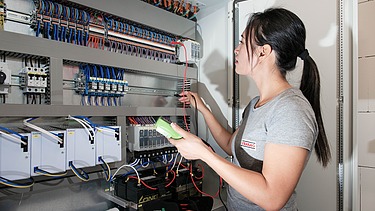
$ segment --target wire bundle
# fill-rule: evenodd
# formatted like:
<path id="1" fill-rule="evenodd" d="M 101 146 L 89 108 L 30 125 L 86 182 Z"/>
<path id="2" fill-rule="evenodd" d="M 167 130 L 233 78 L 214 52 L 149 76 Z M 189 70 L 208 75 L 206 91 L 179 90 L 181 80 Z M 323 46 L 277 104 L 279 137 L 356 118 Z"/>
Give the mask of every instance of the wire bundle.
<path id="1" fill-rule="evenodd" d="M 41 35 L 45 38 L 58 41 L 119 53 L 163 62 L 172 63 L 176 63 L 176 51 L 173 44 L 177 39 L 174 35 L 159 31 L 130 21 L 122 18 L 113 18 L 113 16 L 105 16 L 99 11 L 90 13 L 82 9 L 66 6 L 53 1 L 43 0 L 37 1 L 37 8 L 33 17 L 33 22 L 32 26 L 36 32 L 37 38 Z"/>
<path id="2" fill-rule="evenodd" d="M 151 116 L 129 116 L 128 119 L 128 123 L 129 121 L 130 125 L 134 126 L 141 125 L 154 125 L 156 122 L 155 118 Z M 169 119 L 169 117 L 164 117 L 167 119 Z"/>
<path id="3" fill-rule="evenodd" d="M 61 4 L 55 2 L 44 0 L 39 0 L 37 7 L 36 13 L 34 18 L 36 23 L 32 26 L 36 29 L 36 36 L 39 37 L 41 33 L 44 38 L 70 43 L 78 45 L 86 45 L 88 40 L 88 27 L 90 19 L 90 14 L 83 10 L 78 9 L 73 7 L 64 6 Z"/>
<path id="4" fill-rule="evenodd" d="M 194 21 L 197 21 L 196 16 L 199 10 L 198 3 L 192 3 L 192 1 L 178 0 L 143 0 L 143 1 L 168 11 L 174 13 L 178 15 Z"/>

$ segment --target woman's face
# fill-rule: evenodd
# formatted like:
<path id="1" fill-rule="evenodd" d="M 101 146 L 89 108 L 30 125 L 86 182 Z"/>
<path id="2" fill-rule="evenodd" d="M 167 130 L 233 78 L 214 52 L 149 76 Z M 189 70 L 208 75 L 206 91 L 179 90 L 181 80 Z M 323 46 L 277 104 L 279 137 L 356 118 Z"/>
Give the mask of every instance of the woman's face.
<path id="1" fill-rule="evenodd" d="M 235 70 L 237 74 L 242 75 L 247 75 L 252 74 L 253 70 L 256 66 L 257 62 L 257 57 L 252 55 L 253 53 L 249 43 L 247 43 L 249 47 L 249 53 L 246 48 L 246 41 L 244 32 L 241 36 L 241 40 L 239 44 L 234 51 L 235 55 L 235 63 L 236 67 Z M 250 54 L 252 56 L 247 56 Z"/>

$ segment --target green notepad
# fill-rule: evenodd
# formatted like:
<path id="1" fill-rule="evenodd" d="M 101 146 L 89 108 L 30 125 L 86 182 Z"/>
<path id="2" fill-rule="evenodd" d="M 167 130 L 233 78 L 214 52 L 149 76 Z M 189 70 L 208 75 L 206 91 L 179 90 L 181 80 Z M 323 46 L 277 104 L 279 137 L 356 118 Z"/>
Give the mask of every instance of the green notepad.
<path id="1" fill-rule="evenodd" d="M 171 138 L 177 140 L 182 138 L 182 136 L 175 131 L 167 121 L 166 121 L 161 117 L 159 117 L 155 125 L 157 131 L 161 134 L 168 138 Z"/>

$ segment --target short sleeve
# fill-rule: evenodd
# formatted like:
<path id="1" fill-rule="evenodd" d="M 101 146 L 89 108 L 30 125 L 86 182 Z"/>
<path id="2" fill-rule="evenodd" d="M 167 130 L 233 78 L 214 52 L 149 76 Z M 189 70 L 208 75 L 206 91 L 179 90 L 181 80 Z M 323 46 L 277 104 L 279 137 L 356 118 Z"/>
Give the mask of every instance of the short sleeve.
<path id="1" fill-rule="evenodd" d="M 311 151 L 315 142 L 318 132 L 317 125 L 314 113 L 310 105 L 307 100 L 295 95 L 293 96 L 289 96 L 287 100 L 283 99 L 277 104 L 274 111 L 268 119 L 266 123 L 267 143 L 271 143 L 284 144 L 292 146 L 296 146 L 304 148 Z"/>

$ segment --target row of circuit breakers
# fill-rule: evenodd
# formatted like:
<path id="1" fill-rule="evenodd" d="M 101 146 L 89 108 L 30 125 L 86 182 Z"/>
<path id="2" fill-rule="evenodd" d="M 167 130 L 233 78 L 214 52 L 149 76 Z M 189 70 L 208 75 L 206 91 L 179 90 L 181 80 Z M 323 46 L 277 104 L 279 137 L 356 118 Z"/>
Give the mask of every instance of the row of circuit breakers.
<path id="1" fill-rule="evenodd" d="M 68 170 L 77 171 L 78 168 L 84 168 L 119 161 L 121 161 L 121 126 L 102 126 L 91 128 L 86 125 L 84 128 L 70 128 L 65 130 L 47 131 L 30 123 L 31 118 L 24 121 L 25 126 L 29 127 L 36 131 L 28 133 L 18 133 L 0 126 L 0 142 L 0 177 L 10 180 L 16 180 L 27 179 L 33 176 L 43 175 L 48 176 L 63 176 Z M 80 179 L 85 180 L 89 179 L 87 174 L 83 174 Z"/>

